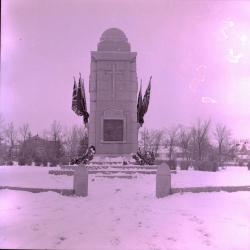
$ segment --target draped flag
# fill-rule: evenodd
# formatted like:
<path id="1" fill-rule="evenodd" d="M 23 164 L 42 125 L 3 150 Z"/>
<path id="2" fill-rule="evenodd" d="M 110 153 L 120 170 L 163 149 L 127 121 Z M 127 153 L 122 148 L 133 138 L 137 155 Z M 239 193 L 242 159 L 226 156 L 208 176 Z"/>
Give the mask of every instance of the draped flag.
<path id="1" fill-rule="evenodd" d="M 144 95 L 143 100 L 142 98 L 141 87 L 138 95 L 137 110 L 137 122 L 142 126 L 144 122 L 144 116 L 148 109 L 150 99 L 151 85 L 151 81 L 152 77 L 151 75 L 150 80 L 148 86 Z"/>
<path id="2" fill-rule="evenodd" d="M 139 91 L 137 105 L 137 122 L 142 125 L 144 121 L 143 122 L 142 109 L 142 79 L 141 81 L 140 89 Z"/>
<path id="3" fill-rule="evenodd" d="M 147 112 L 149 104 L 150 99 L 151 85 L 151 81 L 152 77 L 151 75 L 149 83 L 143 98 L 142 107 L 143 111 L 143 115 Z"/>
<path id="4" fill-rule="evenodd" d="M 72 110 L 79 116 L 83 116 L 83 119 L 85 124 L 88 123 L 88 119 L 89 115 L 87 111 L 86 99 L 84 85 L 83 81 L 80 74 L 80 76 L 78 84 L 78 88 L 77 86 L 74 77 L 73 97 L 72 98 Z"/>
<path id="5" fill-rule="evenodd" d="M 72 98 L 72 109 L 76 114 L 77 112 L 77 84 L 76 86 L 75 76 L 74 79 L 73 91 Z"/>
<path id="6" fill-rule="evenodd" d="M 80 82 L 80 88 L 82 97 L 81 101 L 82 99 L 83 115 L 84 123 L 87 124 L 88 122 L 89 115 L 87 111 L 86 97 L 85 92 L 84 82 L 80 74 L 79 84 Z"/>

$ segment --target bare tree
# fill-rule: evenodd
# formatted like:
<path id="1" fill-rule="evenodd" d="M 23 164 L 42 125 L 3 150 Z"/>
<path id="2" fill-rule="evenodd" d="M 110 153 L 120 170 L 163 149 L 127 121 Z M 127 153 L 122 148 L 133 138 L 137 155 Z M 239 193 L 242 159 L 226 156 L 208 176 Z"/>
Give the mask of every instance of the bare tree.
<path id="1" fill-rule="evenodd" d="M 139 147 L 143 149 L 143 151 L 149 151 L 150 147 L 151 147 L 151 143 L 149 134 L 149 130 L 145 127 L 140 131 L 139 136 Z"/>
<path id="2" fill-rule="evenodd" d="M 175 126 L 171 128 L 166 130 L 166 138 L 165 143 L 166 141 L 166 145 L 168 148 L 168 156 L 170 160 L 172 160 L 174 152 L 174 148 L 177 144 L 178 134 L 179 129 L 178 126 Z"/>
<path id="3" fill-rule="evenodd" d="M 227 159 L 228 158 L 230 160 L 235 160 L 236 157 L 239 152 L 239 144 L 237 140 L 233 139 L 231 139 L 228 145 Z"/>
<path id="4" fill-rule="evenodd" d="M 84 154 L 88 147 L 88 135 L 86 127 L 80 126 L 77 131 L 78 133 L 79 140 L 78 155 L 80 155 L 80 156 Z"/>
<path id="5" fill-rule="evenodd" d="M 179 130 L 178 139 L 178 143 L 180 147 L 182 150 L 183 155 L 187 161 L 188 160 L 190 159 L 190 147 L 192 136 L 191 129 L 183 126 L 180 126 Z"/>
<path id="6" fill-rule="evenodd" d="M 49 133 L 51 141 L 54 142 L 54 154 L 55 160 L 59 160 L 63 155 L 63 130 L 62 126 L 59 122 L 55 121 L 52 122 Z"/>
<path id="7" fill-rule="evenodd" d="M 51 123 L 50 132 L 50 137 L 52 141 L 57 142 L 62 140 L 63 131 L 62 126 L 59 122 L 55 121 L 53 121 L 52 125 Z"/>
<path id="8" fill-rule="evenodd" d="M 64 133 L 64 145 L 66 153 L 68 160 L 81 156 L 86 150 L 88 146 L 88 136 L 86 128 L 82 127 L 83 126 L 79 127 L 75 125 L 69 129 L 67 128 L 65 128 Z"/>
<path id="9" fill-rule="evenodd" d="M 226 127 L 225 125 L 220 124 L 216 124 L 215 130 L 214 130 L 213 134 L 218 146 L 218 150 L 219 164 L 221 164 L 222 157 L 223 151 L 224 149 L 225 151 L 227 147 L 228 149 L 230 137 L 230 132 Z"/>
<path id="10" fill-rule="evenodd" d="M 31 133 L 30 128 L 28 123 L 24 123 L 23 125 L 19 127 L 19 132 L 21 136 L 21 141 L 23 142 L 25 141 L 30 137 Z"/>
<path id="11" fill-rule="evenodd" d="M 1 144 L 4 139 L 4 120 L 2 115 L 0 113 L 0 146 Z"/>
<path id="12" fill-rule="evenodd" d="M 4 124 L 4 120 L 2 115 L 0 113 L 0 164 L 4 163 L 7 155 L 8 155 L 7 148 L 7 147 L 4 143 L 3 145 L 4 139 L 4 129 L 5 131 Z"/>
<path id="13" fill-rule="evenodd" d="M 204 157 L 209 145 L 209 137 L 208 137 L 210 125 L 210 120 L 201 121 L 199 118 L 195 126 L 193 126 L 192 131 L 192 137 L 193 149 L 196 154 L 197 151 L 197 156 L 198 160 L 203 160 Z"/>
<path id="14" fill-rule="evenodd" d="M 163 130 L 154 130 L 152 133 L 153 140 L 153 144 L 154 146 L 152 152 L 153 150 L 154 154 L 157 154 L 160 146 L 163 140 L 164 132 Z"/>
<path id="15" fill-rule="evenodd" d="M 13 152 L 15 145 L 17 137 L 17 133 L 14 127 L 14 125 L 12 121 L 11 123 L 7 124 L 5 131 L 5 136 L 6 142 L 9 147 L 8 157 L 12 162 L 13 158 Z"/>
<path id="16" fill-rule="evenodd" d="M 65 140 L 64 143 L 66 154 L 68 158 L 69 159 L 70 159 L 74 158 L 78 156 L 78 151 L 79 139 L 78 135 L 77 126 L 73 126 L 73 127 L 69 129 L 65 129 L 64 132 L 64 136 Z"/>
<path id="17" fill-rule="evenodd" d="M 144 128 L 144 129 L 140 131 L 140 137 L 139 144 L 143 151 L 150 151 L 154 153 L 155 154 L 158 152 L 160 144 L 161 144 L 163 137 L 163 130 L 150 130 L 146 128 Z"/>

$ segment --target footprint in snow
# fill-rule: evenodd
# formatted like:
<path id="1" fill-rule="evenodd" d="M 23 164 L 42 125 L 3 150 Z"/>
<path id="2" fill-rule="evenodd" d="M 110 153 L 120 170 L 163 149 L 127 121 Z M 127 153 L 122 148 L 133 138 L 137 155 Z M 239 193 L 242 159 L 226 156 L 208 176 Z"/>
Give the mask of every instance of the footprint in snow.
<path id="1" fill-rule="evenodd" d="M 150 250 L 160 250 L 162 249 L 158 247 L 154 244 L 150 243 L 146 243 L 150 248 Z"/>
<path id="2" fill-rule="evenodd" d="M 167 240 L 176 242 L 177 240 L 173 237 L 167 237 Z"/>
<path id="3" fill-rule="evenodd" d="M 198 218 L 199 217 L 193 216 L 190 218 L 190 220 L 195 222 L 199 224 L 203 224 L 203 221 Z"/>
<path id="4" fill-rule="evenodd" d="M 202 236 L 206 237 L 205 238 L 204 243 L 208 246 L 212 245 L 211 244 L 210 239 L 209 241 L 210 235 L 210 234 L 205 231 L 204 230 L 200 228 L 200 229 L 197 230 L 198 232 L 202 234 Z"/>
<path id="5" fill-rule="evenodd" d="M 116 222 L 120 222 L 121 220 L 119 217 L 115 219 Z"/>
<path id="6" fill-rule="evenodd" d="M 159 236 L 157 233 L 155 234 L 152 235 L 153 238 L 157 238 Z"/>
<path id="7" fill-rule="evenodd" d="M 210 237 L 209 233 L 208 233 L 201 228 L 197 230 L 198 232 L 202 234 L 202 235 L 206 237 Z"/>
<path id="8" fill-rule="evenodd" d="M 31 228 L 33 231 L 39 231 L 39 224 L 34 224 L 36 225 L 32 225 Z"/>
<path id="9" fill-rule="evenodd" d="M 58 241 L 56 242 L 56 246 L 57 245 L 61 244 L 65 239 L 66 241 L 66 237 L 62 236 L 57 237 Z"/>
<path id="10" fill-rule="evenodd" d="M 111 244 L 114 246 L 116 246 L 120 244 L 120 239 L 117 237 L 113 237 L 115 238 L 111 239 Z"/>
<path id="11" fill-rule="evenodd" d="M 66 238 L 67 237 L 61 236 L 60 235 L 59 240 L 64 241 Z"/>
<path id="12" fill-rule="evenodd" d="M 184 212 L 182 212 L 181 215 L 184 216 L 191 216 L 191 214 Z"/>

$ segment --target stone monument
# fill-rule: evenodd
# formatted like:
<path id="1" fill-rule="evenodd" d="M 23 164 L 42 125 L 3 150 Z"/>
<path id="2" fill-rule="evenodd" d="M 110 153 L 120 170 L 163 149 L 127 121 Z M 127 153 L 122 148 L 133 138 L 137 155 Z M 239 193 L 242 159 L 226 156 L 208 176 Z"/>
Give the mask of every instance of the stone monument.
<path id="1" fill-rule="evenodd" d="M 162 198 L 171 194 L 171 172 L 169 167 L 166 163 L 162 163 L 162 164 L 158 166 L 156 176 L 156 197 L 158 198 Z"/>
<path id="2" fill-rule="evenodd" d="M 116 28 L 111 28 L 103 32 L 97 47 L 97 51 L 91 51 L 91 64 L 89 84 L 90 100 L 89 140 L 89 145 L 95 146 L 97 155 L 118 156 L 134 153 L 137 151 L 138 143 L 137 103 L 137 94 L 138 86 L 136 68 L 136 60 L 137 52 L 131 52 L 130 44 L 124 32 Z"/>
<path id="3" fill-rule="evenodd" d="M 76 166 L 74 173 L 73 186 L 74 193 L 75 195 L 84 197 L 88 196 L 88 171 L 84 165 L 80 164 L 77 168 Z"/>

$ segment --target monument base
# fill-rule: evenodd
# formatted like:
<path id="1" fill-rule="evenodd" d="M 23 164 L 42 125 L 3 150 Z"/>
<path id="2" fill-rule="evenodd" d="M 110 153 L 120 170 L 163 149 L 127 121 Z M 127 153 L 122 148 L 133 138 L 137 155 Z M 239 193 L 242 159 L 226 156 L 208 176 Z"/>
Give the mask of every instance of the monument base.
<path id="1" fill-rule="evenodd" d="M 124 155 L 118 154 L 95 154 L 93 159 L 90 161 L 88 165 L 95 164 L 99 164 L 97 163 L 103 164 L 107 163 L 108 164 L 112 163 L 120 165 L 129 164 L 135 164 L 135 160 L 132 158 L 132 154 L 122 154 Z"/>

